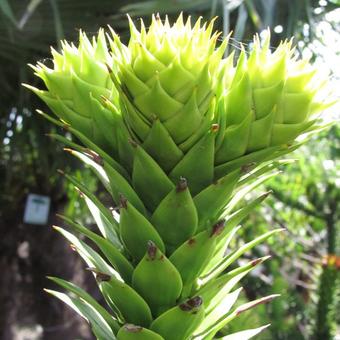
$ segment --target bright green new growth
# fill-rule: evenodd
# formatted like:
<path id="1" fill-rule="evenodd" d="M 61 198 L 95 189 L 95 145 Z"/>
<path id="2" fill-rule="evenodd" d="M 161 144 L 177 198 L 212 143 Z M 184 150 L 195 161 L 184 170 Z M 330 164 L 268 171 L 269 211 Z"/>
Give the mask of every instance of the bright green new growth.
<path id="1" fill-rule="evenodd" d="M 242 312 L 274 298 L 270 296 L 235 307 L 241 289 L 234 289 L 243 277 L 267 258 L 256 259 L 243 266 L 225 271 L 246 252 L 282 229 L 274 229 L 237 249 L 227 248 L 239 228 L 239 224 L 268 194 L 240 207 L 243 197 L 276 173 L 271 173 L 281 162 L 272 160 L 298 148 L 297 137 L 318 127 L 315 114 L 328 106 L 317 97 L 323 85 L 313 68 L 305 61 L 295 60 L 290 42 L 283 42 L 273 54 L 269 48 L 269 35 L 262 48 L 257 37 L 249 57 L 243 49 L 234 66 L 234 54 L 224 57 L 228 37 L 216 48 L 219 33 L 213 33 L 213 22 L 201 24 L 201 19 L 192 26 L 190 17 L 185 23 L 180 15 L 174 25 L 155 16 L 148 31 L 141 20 L 140 32 L 130 20 L 131 39 L 126 47 L 114 31 L 106 39 L 103 30 L 91 42 L 81 32 L 79 47 L 65 43 L 60 54 L 53 50 L 54 68 L 50 69 L 42 64 L 32 67 L 45 84 L 48 90 L 31 89 L 44 100 L 62 122 L 43 114 L 48 119 L 60 126 L 66 126 L 86 147 L 81 146 L 61 136 L 54 136 L 72 148 L 70 152 L 91 167 L 111 195 L 116 207 L 112 213 L 81 183 L 71 176 L 65 175 L 81 192 L 98 226 L 99 235 L 64 217 L 72 232 L 56 228 L 71 242 L 95 275 L 100 289 L 111 311 L 106 310 L 80 288 L 59 279 L 53 280 L 73 293 L 72 297 L 59 292 L 49 291 L 67 303 L 90 322 L 97 339 L 155 339 L 176 340 L 225 338 L 224 327 Z M 99 247 L 99 254 L 76 235 L 80 233 Z M 267 327 L 244 331 L 248 339 Z"/>

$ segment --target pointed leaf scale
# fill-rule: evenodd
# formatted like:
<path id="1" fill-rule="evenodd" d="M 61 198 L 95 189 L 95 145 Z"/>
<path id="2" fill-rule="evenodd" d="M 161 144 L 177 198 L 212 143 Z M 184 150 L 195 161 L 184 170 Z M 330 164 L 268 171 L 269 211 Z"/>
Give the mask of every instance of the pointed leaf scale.
<path id="1" fill-rule="evenodd" d="M 146 214 L 146 210 L 143 203 L 131 186 L 130 183 L 113 168 L 106 162 L 104 162 L 103 166 L 105 170 L 109 180 L 109 184 L 111 188 L 112 195 L 115 202 L 118 203 L 121 195 L 127 198 L 128 201 L 140 212 L 144 215 Z"/>
<path id="2" fill-rule="evenodd" d="M 151 323 L 150 329 L 156 332 L 162 336 L 166 339 L 177 340 L 181 340 L 190 338 L 190 337 L 197 327 L 204 319 L 204 307 L 202 299 L 198 296 L 195 296 L 178 305 L 167 311 L 162 314 Z"/>
<path id="3" fill-rule="evenodd" d="M 110 91 L 106 88 L 100 87 L 89 83 L 84 81 L 80 78 L 74 73 L 72 73 L 72 82 L 73 80 L 72 95 L 73 109 L 77 112 L 83 116 L 86 116 L 92 119 L 93 115 L 91 111 L 92 107 L 91 106 L 91 97 L 98 100 L 102 95 L 106 97 L 110 97 Z"/>
<path id="4" fill-rule="evenodd" d="M 152 55 L 147 49 L 144 45 L 139 42 L 135 42 L 135 47 L 137 52 L 137 56 L 134 62 L 133 69 L 134 73 L 144 82 L 146 82 L 158 72 L 166 68 L 165 66 Z"/>
<path id="5" fill-rule="evenodd" d="M 124 68 L 122 68 L 122 74 L 121 72 L 122 79 L 128 90 L 130 95 L 134 97 L 138 97 L 137 96 L 147 92 L 149 90 L 148 86 L 143 83 L 133 72 L 134 71 L 130 70 L 128 66 Z"/>
<path id="6" fill-rule="evenodd" d="M 238 185 L 241 185 L 241 189 L 240 187 L 230 200 L 225 208 L 221 214 L 221 218 L 224 218 L 228 216 L 233 212 L 235 207 L 244 199 L 247 194 L 252 192 L 259 186 L 275 176 L 277 176 L 278 172 L 277 171 L 273 172 L 267 173 L 266 172 L 258 178 L 251 181 L 246 176 L 246 181 L 242 180 L 238 182 Z"/>
<path id="7" fill-rule="evenodd" d="M 218 150 L 219 150 L 221 146 L 224 139 L 226 128 L 226 123 L 225 104 L 225 100 L 224 95 L 220 95 L 218 100 L 216 100 L 216 109 L 215 120 L 216 122 L 219 126 L 219 130 L 216 137 L 215 142 L 215 148 L 216 152 L 215 159 L 215 163 L 218 163 L 217 158 L 216 160 Z"/>
<path id="8" fill-rule="evenodd" d="M 152 241 L 149 241 L 146 253 L 145 255 L 133 272 L 132 283 L 133 287 L 143 296 L 150 306 L 154 316 L 158 315 L 162 312 L 170 307 L 174 306 L 182 291 L 182 280 L 179 273 L 175 267 L 165 256 Z"/>
<path id="9" fill-rule="evenodd" d="M 258 120 L 262 118 L 272 111 L 275 105 L 278 101 L 282 93 L 284 82 L 280 82 L 275 85 L 270 87 L 254 89 L 253 92 L 253 97 L 256 117 Z"/>
<path id="10" fill-rule="evenodd" d="M 106 67 L 102 63 L 94 62 L 93 56 L 83 50 L 81 54 L 82 61 L 81 62 L 81 67 L 80 72 L 77 70 L 72 70 L 79 78 L 86 83 L 100 87 L 106 92 L 108 86 L 107 81 L 109 77 Z"/>
<path id="11" fill-rule="evenodd" d="M 201 277 L 205 277 L 220 263 L 221 259 L 225 256 L 225 252 L 222 253 L 222 250 L 228 249 L 228 247 L 231 242 L 234 238 L 241 226 L 237 226 L 228 231 L 225 227 L 223 234 L 224 233 L 225 233 L 224 240 L 225 243 L 220 246 L 221 241 L 220 243 L 216 242 L 215 252 L 213 256 L 211 257 L 209 262 L 205 265 L 204 269 L 202 270 Z M 222 256 L 220 256 L 219 250 L 222 254 Z M 198 281 L 200 282 L 200 278 Z"/>
<path id="12" fill-rule="evenodd" d="M 264 117 L 253 122 L 251 126 L 248 143 L 247 152 L 248 153 L 268 147 L 270 145 L 271 137 L 271 133 L 275 115 L 275 109 L 271 113 Z"/>
<path id="13" fill-rule="evenodd" d="M 191 193 L 194 195 L 211 184 L 213 180 L 214 166 L 214 149 L 216 130 L 213 129 L 194 145 L 171 172 L 169 176 L 175 184 L 182 177 L 186 178 Z"/>
<path id="14" fill-rule="evenodd" d="M 88 208 L 97 226 L 104 238 L 109 240 L 117 249 L 122 249 L 123 247 L 120 239 L 118 235 L 118 225 L 116 221 L 111 214 L 102 204 L 99 200 L 97 200 L 96 196 L 90 197 L 81 192 L 81 197 L 83 197 Z M 106 212 L 110 213 L 107 217 Z"/>
<path id="15" fill-rule="evenodd" d="M 134 160 L 132 178 L 133 186 L 139 196 L 145 204 L 148 209 L 152 211 L 156 208 L 164 197 L 174 188 L 174 184 L 170 180 L 164 172 L 151 156 L 141 147 L 137 145 L 135 151 L 135 156 Z"/>
<path id="16" fill-rule="evenodd" d="M 144 299 L 131 287 L 127 284 L 107 275 L 102 275 L 99 273 L 96 278 L 101 291 L 107 303 L 113 310 L 117 309 L 125 322 L 132 323 L 147 327 L 151 323 L 152 319 L 150 308 Z"/>
<path id="17" fill-rule="evenodd" d="M 160 248 L 162 252 L 165 252 L 165 247 L 163 242 L 161 238 L 158 233 L 150 222 L 129 202 L 123 197 L 122 197 L 120 202 L 121 206 L 120 213 L 120 235 L 126 248 L 136 261 L 140 261 L 144 256 L 145 252 L 147 248 L 148 241 L 151 240 Z"/>
<path id="18" fill-rule="evenodd" d="M 180 110 L 182 106 L 182 104 L 170 96 L 162 87 L 158 79 L 157 79 L 153 87 L 150 91 L 135 98 L 134 101 L 135 106 L 148 118 L 151 119 L 156 114 L 162 122 L 171 117 L 172 115 Z"/>
<path id="19" fill-rule="evenodd" d="M 94 137 L 95 141 L 102 140 L 101 145 L 105 146 L 105 149 L 111 152 L 114 152 L 116 157 L 118 148 L 117 147 L 116 135 L 112 132 L 117 129 L 119 125 L 118 120 L 123 119 L 120 117 L 114 116 L 112 112 L 107 109 L 97 100 L 90 95 L 90 100 L 92 107 L 92 112 L 97 113 L 93 115 L 93 121 L 97 126 L 96 128 L 92 128 L 94 132 L 97 132 Z"/>
<path id="20" fill-rule="evenodd" d="M 311 121 L 307 121 L 302 123 L 294 124 L 274 124 L 273 126 L 272 135 L 272 139 L 271 144 L 274 145 L 280 145 L 288 143 L 292 141 L 299 135 L 305 131 L 315 123 L 315 119 Z"/>
<path id="21" fill-rule="evenodd" d="M 73 228 L 88 238 L 95 243 L 105 256 L 111 264 L 119 273 L 121 275 L 125 282 L 131 282 L 132 274 L 134 269 L 130 262 L 126 259 L 124 255 L 120 252 L 117 249 L 111 242 L 98 235 L 87 228 L 79 224 L 74 222 L 70 219 L 65 216 L 57 215 L 65 221 Z"/>
<path id="22" fill-rule="evenodd" d="M 209 109 L 202 119 L 200 127 L 196 130 L 194 134 L 192 134 L 189 138 L 179 145 L 179 148 L 185 153 L 186 153 L 204 136 L 211 126 L 213 122 L 213 120 L 215 109 L 215 104 L 216 100 L 213 98 Z"/>
<path id="23" fill-rule="evenodd" d="M 164 340 L 164 338 L 160 335 L 148 329 L 138 326 L 131 324 L 126 324 L 118 331 L 117 336 L 117 340 Z"/>
<path id="24" fill-rule="evenodd" d="M 148 154 L 158 163 L 163 170 L 167 173 L 178 163 L 183 156 L 183 153 L 178 147 L 175 143 L 167 130 L 161 122 L 157 118 L 153 123 L 153 124 L 143 144 L 143 147 Z"/>
<path id="25" fill-rule="evenodd" d="M 175 57 L 176 53 L 176 49 L 173 45 L 170 39 L 163 39 L 161 48 L 157 49 L 158 50 L 153 50 L 153 53 L 157 59 L 163 63 L 167 67 L 165 70 L 171 67 L 171 63 L 172 63 Z M 166 82 L 170 81 L 169 82 L 171 85 L 171 81 L 170 79 L 168 80 L 167 78 Z M 167 29 L 171 28 L 170 27 L 169 25 Z M 159 72 L 162 73 L 163 71 Z M 167 19 L 168 18 L 164 19 L 167 20 Z"/>
<path id="26" fill-rule="evenodd" d="M 291 159 L 287 158 L 289 159 L 273 160 L 266 161 L 263 163 L 259 165 L 261 166 L 256 167 L 250 166 L 250 171 L 244 176 L 242 178 L 238 183 L 238 187 L 243 187 L 241 186 L 247 185 L 252 182 L 264 175 L 274 170 L 286 165 L 294 163 L 298 160 L 294 159 Z"/>
<path id="27" fill-rule="evenodd" d="M 163 87 L 171 96 L 175 96 L 176 92 L 180 89 L 184 88 L 194 81 L 195 79 L 192 74 L 185 69 L 181 63 L 177 55 L 168 67 L 159 73 L 159 80 Z"/>
<path id="28" fill-rule="evenodd" d="M 180 246 L 170 257 L 170 260 L 178 270 L 182 278 L 184 287 L 190 289 L 193 282 L 200 274 L 214 252 L 217 237 L 222 231 L 225 224 L 218 222 L 212 229 L 204 231 L 191 238 Z"/>
<path id="29" fill-rule="evenodd" d="M 234 87 L 230 91 L 227 95 L 227 115 L 226 120 L 228 126 L 235 124 L 239 124 L 244 119 L 246 114 L 251 111 L 252 104 L 251 91 L 249 76 L 245 73 L 239 83 Z"/>
<path id="30" fill-rule="evenodd" d="M 178 340 L 189 339 L 192 334 L 204 318 L 204 308 L 202 299 L 198 296 L 195 296 L 191 298 L 161 314 L 158 318 L 153 321 L 150 328 L 154 331 L 164 337 L 164 339 Z"/>
<path id="31" fill-rule="evenodd" d="M 55 96 L 48 91 L 39 89 L 31 85 L 27 84 L 23 84 L 24 87 L 31 91 L 35 94 L 46 103 L 55 114 L 59 117 L 57 113 L 61 108 L 60 103 L 59 105 L 58 101 Z M 67 100 L 67 102 L 70 102 L 70 100 Z"/>
<path id="32" fill-rule="evenodd" d="M 163 123 L 165 127 L 169 132 L 175 142 L 179 144 L 183 142 L 191 136 L 199 128 L 202 119 L 202 115 L 198 107 L 197 96 L 197 91 L 195 88 L 190 98 L 182 108 L 178 112 Z"/>
<path id="33" fill-rule="evenodd" d="M 282 99 L 278 109 L 284 112 L 284 119 L 283 123 L 290 124 L 295 124 L 300 123 L 305 121 L 309 113 L 310 109 L 310 104 L 313 98 L 312 93 L 307 93 L 301 92 L 303 93 L 285 93 L 282 97 Z"/>
<path id="34" fill-rule="evenodd" d="M 148 121 L 138 109 L 132 104 L 128 98 L 122 93 L 121 95 L 122 101 L 125 105 L 125 107 L 123 106 L 124 117 L 126 121 L 131 128 L 138 137 L 139 139 L 144 140 L 148 134 L 150 129 L 150 124 Z"/>
<path id="35" fill-rule="evenodd" d="M 60 98 L 67 100 L 67 99 L 71 100 L 72 98 L 73 90 L 74 92 L 72 81 L 70 76 L 57 72 L 52 72 L 48 71 L 48 69 L 44 67 L 38 74 L 41 79 L 43 79 L 50 93 L 58 94 Z"/>
<path id="36" fill-rule="evenodd" d="M 171 191 L 161 202 L 151 217 L 151 221 L 167 246 L 176 247 L 195 234 L 197 227 L 198 220 L 196 208 L 187 185 L 186 179 L 182 178 L 179 182 L 176 188 Z"/>
<path id="37" fill-rule="evenodd" d="M 129 142 L 129 139 L 126 132 L 120 128 L 119 127 L 117 132 L 116 130 L 117 138 L 117 142 L 119 157 L 121 163 L 123 168 L 130 174 L 132 173 L 134 150 L 132 146 Z M 122 122 L 122 125 L 126 123 Z"/>
<path id="38" fill-rule="evenodd" d="M 79 131 L 87 136 L 91 136 L 92 132 L 90 127 L 91 123 L 91 119 L 88 117 L 82 116 L 77 113 L 71 109 L 66 105 L 66 101 L 62 101 L 53 97 L 49 92 L 40 90 L 30 86 L 26 86 L 30 89 L 43 100 L 56 116 L 73 126 L 76 126 Z"/>
<path id="39" fill-rule="evenodd" d="M 249 113 L 240 124 L 236 125 L 232 125 L 226 128 L 223 139 L 222 139 L 220 148 L 217 151 L 215 158 L 215 163 L 220 164 L 234 159 L 240 157 L 244 155 L 246 151 L 248 143 L 250 129 L 253 118 L 253 113 L 251 110 Z"/>
<path id="40" fill-rule="evenodd" d="M 208 226 L 209 222 L 214 223 L 214 221 L 210 221 L 210 219 L 215 218 L 219 211 L 224 208 L 227 203 L 240 176 L 240 172 L 241 171 L 237 170 L 228 174 L 203 190 L 193 198 L 198 214 L 198 230 L 202 230 Z"/>

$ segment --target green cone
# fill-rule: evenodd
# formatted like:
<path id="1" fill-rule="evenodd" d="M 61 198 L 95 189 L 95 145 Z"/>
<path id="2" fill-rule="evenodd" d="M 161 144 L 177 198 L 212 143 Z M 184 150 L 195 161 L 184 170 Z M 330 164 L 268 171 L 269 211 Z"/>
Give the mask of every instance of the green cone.
<path id="1" fill-rule="evenodd" d="M 50 291 L 89 321 L 98 339 L 213 339 L 219 330 L 245 310 L 270 301 L 276 295 L 258 299 L 236 308 L 235 303 L 240 292 L 236 287 L 241 278 L 265 259 L 256 259 L 239 268 L 235 260 L 282 229 L 271 230 L 237 249 L 229 249 L 228 255 L 224 256 L 226 249 L 239 228 L 238 224 L 265 198 L 266 194 L 235 211 L 244 196 L 273 175 L 271 171 L 281 163 L 272 160 L 298 147 L 297 137 L 317 127 L 314 114 L 327 106 L 318 97 L 322 87 L 313 68 L 307 62 L 294 59 L 290 42 L 283 42 L 274 53 L 269 51 L 269 37 L 262 47 L 256 37 L 248 59 L 243 51 L 234 66 L 234 55 L 223 58 L 228 38 L 217 48 L 218 33 L 213 33 L 213 22 L 207 23 L 184 21 L 181 14 L 173 25 L 155 15 L 148 31 L 142 21 L 140 30 L 130 21 L 131 38 L 127 45 L 123 44 L 115 32 L 111 29 L 110 53 L 102 30 L 92 44 L 82 32 L 78 48 L 65 43 L 61 53 L 53 52 L 54 68 L 50 69 L 41 64 L 33 68 L 46 84 L 47 91 L 30 88 L 42 98 L 63 123 L 46 116 L 58 125 L 69 124 L 69 130 L 83 142 L 87 150 L 59 135 L 60 140 L 77 151 L 72 153 L 89 166 L 104 184 L 117 207 L 111 212 L 83 185 L 70 176 L 64 176 L 86 194 L 88 206 L 102 232 L 103 238 L 68 220 L 72 233 L 57 228 L 73 245 L 94 273 L 108 279 L 97 281 L 111 308 L 110 312 L 98 307 L 98 303 L 79 287 L 59 281 L 61 286 L 72 291 L 72 298 L 63 293 Z M 102 253 L 92 249 L 76 232 L 94 241 Z M 112 257 L 108 242 L 120 252 Z M 235 270 L 226 269 L 234 263 Z"/>

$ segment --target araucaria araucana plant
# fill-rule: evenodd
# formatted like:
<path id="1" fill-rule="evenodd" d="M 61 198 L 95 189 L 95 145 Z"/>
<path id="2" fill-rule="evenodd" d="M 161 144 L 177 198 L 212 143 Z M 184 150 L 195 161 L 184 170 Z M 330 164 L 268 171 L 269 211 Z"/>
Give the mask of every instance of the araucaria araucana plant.
<path id="1" fill-rule="evenodd" d="M 71 283 L 57 278 L 50 278 L 73 294 L 68 295 L 55 291 L 47 290 L 68 304 L 89 321 L 97 339 L 157 339 L 174 340 L 197 339 L 249 339 L 267 326 L 230 335 L 225 334 L 224 327 L 245 310 L 273 299 L 276 295 L 267 296 L 243 305 L 236 304 L 241 288 L 235 288 L 243 277 L 267 258 L 259 258 L 239 267 L 236 262 L 244 253 L 282 230 L 274 229 L 237 249 L 228 248 L 242 221 L 269 193 L 241 206 L 244 196 L 276 173 L 275 168 L 284 161 L 275 160 L 298 147 L 297 137 L 311 133 L 319 128 L 315 115 L 327 106 L 318 96 L 324 84 L 307 61 L 300 61 L 295 58 L 290 42 L 284 42 L 272 53 L 269 47 L 269 38 L 261 45 L 257 36 L 248 57 L 244 49 L 236 59 L 233 53 L 224 58 L 228 37 L 218 46 L 219 33 L 213 33 L 213 23 L 183 21 L 182 14 L 173 25 L 154 16 L 150 27 L 146 29 L 142 21 L 139 31 L 130 19 L 130 42 L 125 46 L 113 30 L 106 35 L 103 30 L 91 41 L 81 31 L 78 47 L 63 41 L 61 53 L 52 50 L 54 66 L 50 68 L 41 63 L 31 67 L 46 85 L 45 91 L 26 85 L 46 102 L 60 121 L 41 112 L 47 119 L 71 132 L 83 145 L 59 135 L 53 136 L 67 145 L 70 152 L 91 167 L 112 197 L 115 208 L 110 210 L 82 183 L 68 174 L 64 174 L 82 194 L 98 226 L 98 233 L 66 217 L 62 217 L 71 230 L 55 227 L 70 242 L 83 258 L 92 272 L 109 307 L 108 311 L 83 290 Z M 83 237 L 92 241 L 99 249 L 98 253 L 85 242 Z"/>

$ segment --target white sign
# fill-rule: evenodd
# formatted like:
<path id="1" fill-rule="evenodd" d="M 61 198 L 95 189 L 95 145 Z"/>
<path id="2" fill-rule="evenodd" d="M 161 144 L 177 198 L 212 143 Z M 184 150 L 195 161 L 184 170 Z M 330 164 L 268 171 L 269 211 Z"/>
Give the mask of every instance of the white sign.
<path id="1" fill-rule="evenodd" d="M 50 205 L 50 197 L 41 195 L 33 194 L 29 194 L 27 198 L 24 215 L 24 223 L 31 224 L 43 225 L 47 224 L 48 220 Z"/>

